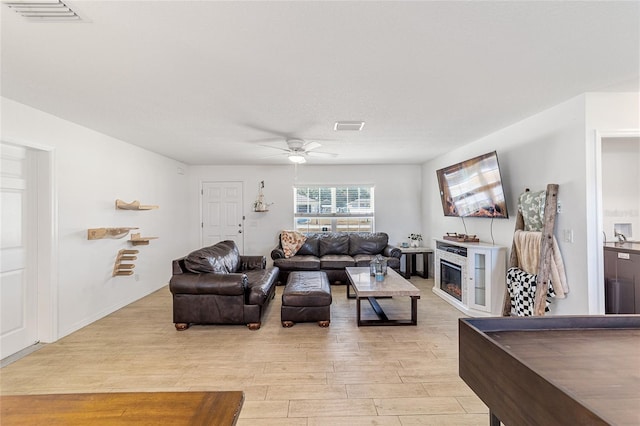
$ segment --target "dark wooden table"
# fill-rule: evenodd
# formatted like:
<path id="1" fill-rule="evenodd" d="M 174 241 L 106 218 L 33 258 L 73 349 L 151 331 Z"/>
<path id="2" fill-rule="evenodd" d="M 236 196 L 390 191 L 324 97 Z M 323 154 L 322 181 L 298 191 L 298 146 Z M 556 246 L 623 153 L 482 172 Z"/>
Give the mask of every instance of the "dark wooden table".
<path id="1" fill-rule="evenodd" d="M 429 279 L 429 266 L 430 264 L 429 257 L 433 255 L 433 249 L 425 247 L 398 247 L 402 252 L 402 254 L 405 258 L 405 270 L 402 274 L 407 280 L 413 275 L 417 275 L 423 278 Z M 417 270 L 417 260 L 419 255 L 421 255 L 422 261 L 422 271 Z"/>
<path id="2" fill-rule="evenodd" d="M 244 400 L 244 394 L 240 391 L 229 392 L 146 392 L 22 395 L 0 396 L 0 422 L 3 426 L 14 425 L 108 425 L 122 424 L 141 425 L 211 425 L 220 426 L 235 425 Z"/>
<path id="3" fill-rule="evenodd" d="M 541 425 L 640 425 L 640 315 L 614 316 L 498 318 L 467 318 L 459 320 L 459 375 L 490 409 L 490 425 L 502 424 L 510 426 Z"/>

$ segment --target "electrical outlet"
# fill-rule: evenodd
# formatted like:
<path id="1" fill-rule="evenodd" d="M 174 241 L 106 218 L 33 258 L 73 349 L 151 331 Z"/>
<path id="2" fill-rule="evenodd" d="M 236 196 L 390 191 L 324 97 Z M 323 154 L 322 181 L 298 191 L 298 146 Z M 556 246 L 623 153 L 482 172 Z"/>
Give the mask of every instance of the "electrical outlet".
<path id="1" fill-rule="evenodd" d="M 557 214 L 563 213 L 562 212 L 562 205 L 560 201 L 558 201 L 557 204 Z"/>
<path id="2" fill-rule="evenodd" d="M 134 279 L 136 282 L 140 280 L 139 274 L 134 274 Z"/>

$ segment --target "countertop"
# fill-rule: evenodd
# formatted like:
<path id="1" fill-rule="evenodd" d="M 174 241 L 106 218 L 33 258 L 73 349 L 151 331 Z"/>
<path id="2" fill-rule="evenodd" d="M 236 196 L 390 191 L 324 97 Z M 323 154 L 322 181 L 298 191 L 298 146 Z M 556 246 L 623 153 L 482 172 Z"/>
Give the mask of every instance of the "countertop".
<path id="1" fill-rule="evenodd" d="M 604 244 L 604 248 L 608 250 L 627 252 L 632 252 L 640 254 L 640 241 L 632 241 L 630 242 L 608 242 Z"/>

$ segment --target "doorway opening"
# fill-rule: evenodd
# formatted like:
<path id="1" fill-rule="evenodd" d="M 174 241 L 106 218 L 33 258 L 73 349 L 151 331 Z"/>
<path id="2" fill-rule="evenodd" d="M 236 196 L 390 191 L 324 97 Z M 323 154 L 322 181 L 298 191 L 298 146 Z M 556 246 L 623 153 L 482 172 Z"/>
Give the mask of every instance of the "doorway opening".
<path id="1" fill-rule="evenodd" d="M 634 144 L 640 145 L 640 129 L 595 132 L 592 169 L 590 181 L 592 185 L 595 209 L 592 218 L 595 232 L 589 240 L 589 257 L 597 259 L 594 265 L 588 265 L 590 278 L 589 283 L 589 315 L 605 314 L 605 261 L 604 250 L 605 244 L 616 241 L 620 229 L 630 230 L 631 239 L 640 240 L 640 186 L 638 176 L 640 165 L 640 155 L 635 152 Z M 625 151 L 631 150 L 634 155 L 620 153 L 621 149 Z M 636 180 L 631 182 L 633 172 Z M 628 162 L 633 166 L 625 166 Z"/>

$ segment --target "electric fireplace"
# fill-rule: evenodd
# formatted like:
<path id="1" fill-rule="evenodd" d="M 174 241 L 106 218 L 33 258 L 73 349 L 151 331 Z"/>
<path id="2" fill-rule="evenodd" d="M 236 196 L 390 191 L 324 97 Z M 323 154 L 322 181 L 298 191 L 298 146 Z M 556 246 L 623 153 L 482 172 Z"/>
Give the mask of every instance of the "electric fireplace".
<path id="1" fill-rule="evenodd" d="M 440 289 L 462 302 L 462 266 L 442 259 L 440 261 Z"/>
<path id="2" fill-rule="evenodd" d="M 501 315 L 505 292 L 506 252 L 506 248 L 492 244 L 453 241 L 436 239 L 435 256 L 435 267 L 433 292 L 447 302 L 467 315 L 472 316 L 496 316 Z"/>

